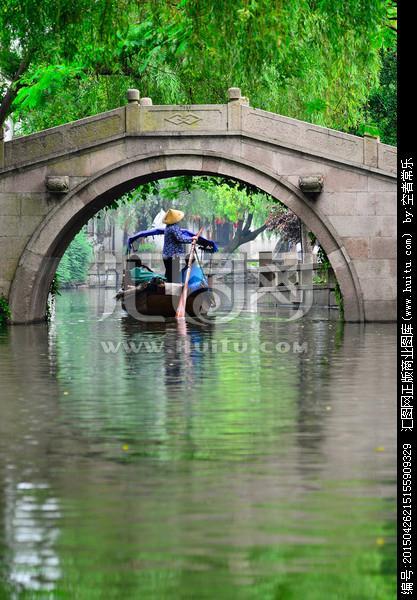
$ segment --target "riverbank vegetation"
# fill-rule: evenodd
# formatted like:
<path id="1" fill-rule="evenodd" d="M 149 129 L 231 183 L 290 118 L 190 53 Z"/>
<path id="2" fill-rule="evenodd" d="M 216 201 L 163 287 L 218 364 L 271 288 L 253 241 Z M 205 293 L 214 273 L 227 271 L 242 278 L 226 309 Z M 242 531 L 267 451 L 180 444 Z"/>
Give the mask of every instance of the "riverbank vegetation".
<path id="1" fill-rule="evenodd" d="M 11 313 L 9 305 L 7 299 L 4 295 L 0 295 L 0 327 L 7 324 L 11 316 Z"/>
<path id="2" fill-rule="evenodd" d="M 69 287 L 73 285 L 85 283 L 87 279 L 87 274 L 93 254 L 93 250 L 91 242 L 88 237 L 84 227 L 74 238 L 60 261 L 57 273 L 57 279 L 60 287 Z"/>

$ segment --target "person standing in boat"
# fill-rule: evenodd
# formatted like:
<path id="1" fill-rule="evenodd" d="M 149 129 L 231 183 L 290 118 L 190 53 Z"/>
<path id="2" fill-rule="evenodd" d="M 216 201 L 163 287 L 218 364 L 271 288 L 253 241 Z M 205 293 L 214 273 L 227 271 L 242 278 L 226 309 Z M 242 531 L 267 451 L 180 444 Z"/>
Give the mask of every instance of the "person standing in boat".
<path id="1" fill-rule="evenodd" d="M 167 282 L 181 283 L 181 279 L 180 264 L 181 258 L 185 256 L 185 249 L 184 244 L 188 244 L 197 239 L 197 236 L 187 237 L 183 234 L 178 224 L 184 217 L 184 212 L 169 208 L 165 215 L 163 221 L 166 225 L 164 235 L 163 256 L 163 260 L 165 267 L 165 275 Z"/>

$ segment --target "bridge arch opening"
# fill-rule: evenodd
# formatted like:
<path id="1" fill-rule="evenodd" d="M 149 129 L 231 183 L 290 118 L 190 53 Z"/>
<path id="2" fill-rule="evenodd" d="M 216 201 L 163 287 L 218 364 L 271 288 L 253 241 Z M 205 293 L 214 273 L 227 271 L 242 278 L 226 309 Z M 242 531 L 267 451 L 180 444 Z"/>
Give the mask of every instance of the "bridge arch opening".
<path id="1" fill-rule="evenodd" d="M 297 187 L 266 168 L 261 169 L 249 161 L 241 159 L 237 160 L 218 153 L 177 152 L 173 151 L 142 158 L 126 159 L 81 182 L 68 193 L 45 218 L 31 237 L 20 259 L 12 285 L 9 300 L 14 323 L 26 323 L 42 321 L 45 317 L 49 289 L 59 263 L 67 247 L 84 224 L 99 211 L 139 185 L 148 182 L 183 175 L 201 175 L 222 176 L 251 185 L 282 203 L 296 215 L 316 237 L 328 257 L 340 287 L 344 301 L 344 316 L 347 321 L 363 321 L 363 305 L 358 278 L 338 236 L 330 222 L 314 207 L 314 200 L 310 200 Z"/>

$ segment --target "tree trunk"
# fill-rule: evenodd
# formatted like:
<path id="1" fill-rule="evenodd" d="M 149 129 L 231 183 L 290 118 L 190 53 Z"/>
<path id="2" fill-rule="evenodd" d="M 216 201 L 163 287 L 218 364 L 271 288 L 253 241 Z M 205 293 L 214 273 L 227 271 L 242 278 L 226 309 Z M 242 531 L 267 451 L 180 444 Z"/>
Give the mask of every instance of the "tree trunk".
<path id="1" fill-rule="evenodd" d="M 302 263 L 308 263 L 312 262 L 312 250 L 310 241 L 308 235 L 308 231 L 304 223 L 300 221 L 301 236 L 302 258 Z"/>
<path id="2" fill-rule="evenodd" d="M 231 253 L 239 247 L 244 244 L 253 240 L 261 233 L 266 230 L 267 226 L 268 225 L 264 224 L 256 229 L 252 231 L 245 227 L 241 227 L 237 229 L 234 237 L 225 248 L 224 251 L 226 253 Z"/>

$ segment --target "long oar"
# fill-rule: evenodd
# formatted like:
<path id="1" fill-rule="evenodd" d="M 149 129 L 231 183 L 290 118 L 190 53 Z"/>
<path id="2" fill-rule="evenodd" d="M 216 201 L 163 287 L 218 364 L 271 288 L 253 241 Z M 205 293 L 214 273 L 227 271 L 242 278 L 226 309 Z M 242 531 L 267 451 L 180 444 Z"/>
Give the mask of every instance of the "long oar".
<path id="1" fill-rule="evenodd" d="M 186 305 L 188 290 L 188 284 L 190 276 L 191 270 L 195 249 L 196 243 L 203 230 L 203 226 L 197 234 L 196 239 L 192 241 L 185 280 L 182 292 L 180 298 L 176 313 L 176 319 L 185 319 L 185 314 Z"/>

